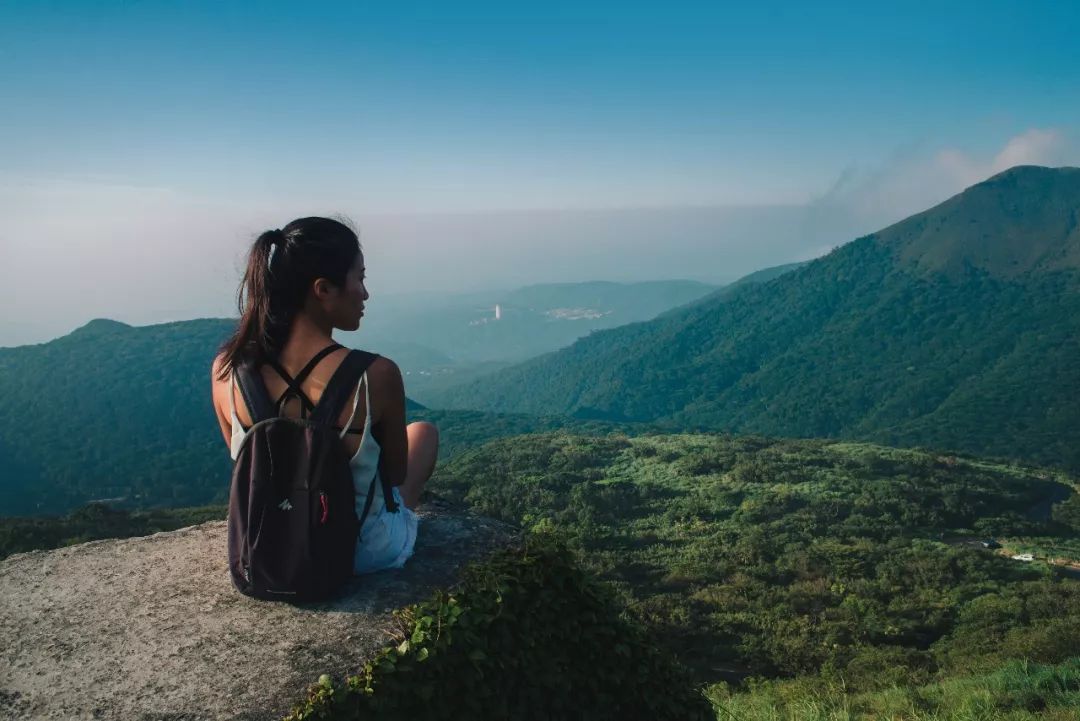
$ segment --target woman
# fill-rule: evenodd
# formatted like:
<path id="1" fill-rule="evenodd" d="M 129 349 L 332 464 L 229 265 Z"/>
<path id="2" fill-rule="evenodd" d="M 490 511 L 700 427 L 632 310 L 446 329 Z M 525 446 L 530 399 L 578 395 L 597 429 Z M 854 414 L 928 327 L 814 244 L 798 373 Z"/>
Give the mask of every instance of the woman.
<path id="1" fill-rule="evenodd" d="M 328 218 L 311 217 L 294 220 L 282 229 L 263 232 L 252 246 L 238 298 L 241 319 L 233 336 L 223 344 L 211 368 L 213 403 L 221 429 L 234 461 L 252 420 L 232 371 L 246 360 L 254 360 L 272 399 L 280 399 L 290 385 L 278 369 L 295 379 L 319 353 L 334 345 L 332 330 L 357 330 L 369 295 L 366 289 L 364 259 L 356 233 L 342 223 Z M 402 566 L 412 552 L 417 532 L 417 515 L 413 512 L 436 462 L 439 432 L 430 422 L 405 423 L 404 385 L 399 368 L 388 358 L 378 357 L 363 375 L 337 423 L 351 460 L 356 495 L 362 504 L 373 481 L 376 497 L 360 533 L 363 540 L 354 553 L 354 572 L 361 573 Z M 339 346 L 317 361 L 298 386 L 312 405 L 317 404 L 336 368 L 349 351 Z M 303 400 L 292 393 L 281 407 L 280 414 L 301 418 Z M 388 479 L 400 511 L 388 513 L 378 477 Z"/>

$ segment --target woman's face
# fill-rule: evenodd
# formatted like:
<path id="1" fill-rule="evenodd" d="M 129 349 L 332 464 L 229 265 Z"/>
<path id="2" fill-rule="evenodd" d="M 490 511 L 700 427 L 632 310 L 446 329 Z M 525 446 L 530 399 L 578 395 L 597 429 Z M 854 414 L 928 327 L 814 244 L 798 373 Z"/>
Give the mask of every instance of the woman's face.
<path id="1" fill-rule="evenodd" d="M 359 326 L 361 318 L 364 314 L 365 303 L 369 297 L 365 284 L 365 266 L 362 252 L 358 252 L 356 259 L 346 275 L 344 285 L 335 296 L 329 310 L 332 318 L 334 327 L 344 330 L 356 330 Z"/>

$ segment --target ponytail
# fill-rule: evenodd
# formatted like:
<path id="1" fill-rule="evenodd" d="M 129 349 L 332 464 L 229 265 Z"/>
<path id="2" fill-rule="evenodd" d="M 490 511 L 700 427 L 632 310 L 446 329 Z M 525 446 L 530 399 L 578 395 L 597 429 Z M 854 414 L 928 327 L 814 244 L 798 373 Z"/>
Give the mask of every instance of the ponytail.
<path id="1" fill-rule="evenodd" d="M 234 368 L 247 362 L 259 364 L 278 355 L 286 343 L 294 316 L 303 306 L 308 290 L 316 278 L 323 277 L 340 286 L 344 284 L 346 273 L 360 250 L 357 234 L 338 221 L 324 218 L 302 218 L 289 223 L 285 228 L 266 231 L 259 235 L 250 249 L 247 266 L 236 297 L 240 320 L 234 333 L 218 350 L 222 358 L 217 379 L 226 380 Z"/>

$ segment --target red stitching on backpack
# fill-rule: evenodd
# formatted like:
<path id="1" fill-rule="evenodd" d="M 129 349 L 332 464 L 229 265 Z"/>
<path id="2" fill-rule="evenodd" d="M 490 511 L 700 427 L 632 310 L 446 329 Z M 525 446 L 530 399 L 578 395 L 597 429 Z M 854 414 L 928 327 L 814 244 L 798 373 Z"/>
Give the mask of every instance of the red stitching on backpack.
<path id="1" fill-rule="evenodd" d="M 320 521 L 321 524 L 325 524 L 327 520 L 328 516 L 328 501 L 325 493 L 321 491 L 320 496 L 320 501 L 322 509 L 322 515 Z"/>

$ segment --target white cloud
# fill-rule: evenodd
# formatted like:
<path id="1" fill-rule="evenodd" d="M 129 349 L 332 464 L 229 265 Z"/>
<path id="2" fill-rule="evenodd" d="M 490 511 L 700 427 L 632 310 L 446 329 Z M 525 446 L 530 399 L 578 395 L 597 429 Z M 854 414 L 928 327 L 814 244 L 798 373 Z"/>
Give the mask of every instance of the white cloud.
<path id="1" fill-rule="evenodd" d="M 1009 140 L 1004 148 L 994 159 L 992 168 L 993 172 L 999 172 L 1017 165 L 1058 165 L 1074 162 L 1076 158 L 1075 150 L 1061 131 L 1053 129 L 1031 129 Z"/>
<path id="2" fill-rule="evenodd" d="M 1020 165 L 1060 166 L 1077 162 L 1077 152 L 1062 130 L 1032 128 L 1008 140 L 1000 151 L 991 158 L 983 159 L 955 149 L 945 149 L 938 152 L 934 159 L 937 168 L 954 186 L 960 186 L 956 192 L 1005 170 Z"/>

